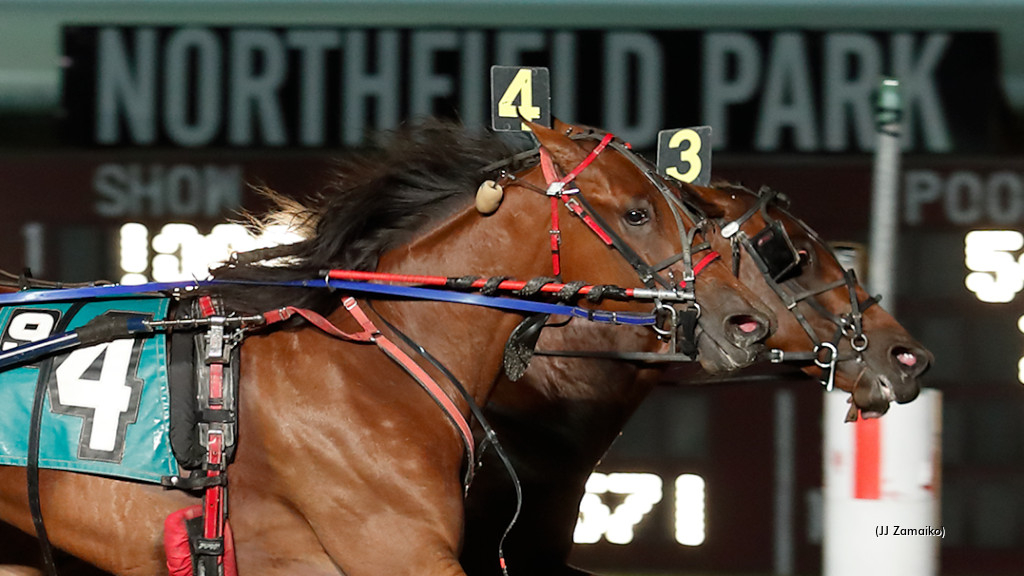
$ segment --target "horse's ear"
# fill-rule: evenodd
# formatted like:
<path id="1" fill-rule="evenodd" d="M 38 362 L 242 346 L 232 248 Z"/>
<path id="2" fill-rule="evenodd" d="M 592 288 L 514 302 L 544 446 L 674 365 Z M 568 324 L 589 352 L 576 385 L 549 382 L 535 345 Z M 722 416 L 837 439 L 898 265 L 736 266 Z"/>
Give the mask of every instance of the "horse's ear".
<path id="1" fill-rule="evenodd" d="M 577 142 L 570 139 L 565 130 L 572 127 L 555 119 L 553 123 L 554 128 L 548 128 L 538 124 L 528 123 L 531 130 L 542 146 L 547 149 L 555 162 L 564 168 L 574 166 L 584 159 L 587 153 Z"/>
<path id="2" fill-rule="evenodd" d="M 680 196 L 683 201 L 710 218 L 722 218 L 726 216 L 725 206 L 728 201 L 728 194 L 712 186 L 700 186 L 688 183 L 674 182 L 680 192 Z"/>
<path id="3" fill-rule="evenodd" d="M 562 121 L 553 117 L 552 120 L 552 129 L 565 135 L 571 135 L 574 133 L 579 133 L 583 131 L 580 128 L 574 125 Z"/>

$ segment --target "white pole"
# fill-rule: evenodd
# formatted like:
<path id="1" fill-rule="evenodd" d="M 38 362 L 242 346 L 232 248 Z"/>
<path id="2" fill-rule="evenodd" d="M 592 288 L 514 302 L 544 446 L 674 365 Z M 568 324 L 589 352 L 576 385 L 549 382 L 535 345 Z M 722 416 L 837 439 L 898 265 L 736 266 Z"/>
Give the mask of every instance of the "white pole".
<path id="1" fill-rule="evenodd" d="M 870 238 L 870 253 L 867 283 L 873 293 L 881 294 L 883 303 L 890 314 L 894 313 L 895 297 L 895 265 L 898 247 L 898 227 L 899 221 L 898 188 L 900 169 L 900 145 L 902 104 L 898 80 L 886 78 L 881 82 L 876 103 L 876 124 L 877 132 L 873 174 L 873 190 Z"/>
<path id="2" fill-rule="evenodd" d="M 941 392 L 925 388 L 916 400 L 904 405 L 895 405 L 881 419 L 861 420 L 852 425 L 844 421 L 849 406 L 846 402 L 847 394 L 837 391 L 825 393 L 824 426 L 825 430 L 824 471 L 823 576 L 936 576 L 939 572 L 939 546 L 946 533 L 940 518 L 941 450 Z"/>
<path id="3" fill-rule="evenodd" d="M 938 574 L 939 543 L 945 534 L 940 522 L 941 418 L 941 392 L 925 389 L 912 404 L 892 406 L 884 418 L 845 423 L 849 395 L 837 391 L 825 394 L 824 425 L 823 576 L 901 575 L 932 576 Z M 898 217 L 899 150 L 901 107 L 898 81 L 886 78 L 880 86 L 876 108 L 878 133 L 873 176 L 873 195 L 869 263 L 867 282 L 873 293 L 880 293 L 890 314 L 894 307 Z"/>

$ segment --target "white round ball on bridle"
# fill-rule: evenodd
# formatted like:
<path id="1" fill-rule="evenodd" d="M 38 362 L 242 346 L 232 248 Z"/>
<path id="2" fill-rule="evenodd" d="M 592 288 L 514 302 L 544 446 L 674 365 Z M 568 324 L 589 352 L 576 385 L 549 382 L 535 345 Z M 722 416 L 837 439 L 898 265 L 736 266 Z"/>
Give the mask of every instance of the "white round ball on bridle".
<path id="1" fill-rule="evenodd" d="M 503 196 L 503 188 L 498 184 L 492 180 L 486 180 L 480 185 L 476 194 L 476 207 L 479 212 L 486 215 L 495 212 L 501 203 Z"/>

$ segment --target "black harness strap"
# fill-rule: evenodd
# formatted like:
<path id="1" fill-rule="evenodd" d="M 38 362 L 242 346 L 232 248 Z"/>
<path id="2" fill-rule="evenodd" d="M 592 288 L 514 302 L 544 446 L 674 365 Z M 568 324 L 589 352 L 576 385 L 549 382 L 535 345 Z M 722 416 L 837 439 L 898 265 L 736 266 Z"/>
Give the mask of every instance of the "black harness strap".
<path id="1" fill-rule="evenodd" d="M 28 443 L 27 482 L 29 506 L 41 553 L 43 567 L 47 576 L 58 576 L 53 554 L 53 550 L 46 530 L 41 508 L 39 477 L 40 439 L 43 405 L 47 386 L 43 375 L 47 374 L 52 367 L 53 361 L 52 357 L 44 360 L 40 368 L 40 374 L 34 394 Z"/>
<path id="2" fill-rule="evenodd" d="M 654 287 L 655 281 L 666 288 L 670 288 L 669 284 L 663 279 L 655 274 L 655 270 L 644 262 L 643 258 L 611 228 L 601 215 L 593 208 L 582 194 L 576 194 L 573 200 L 579 201 L 590 217 L 611 237 L 613 246 L 636 271 L 640 279 L 646 287 Z"/>
<path id="3" fill-rule="evenodd" d="M 683 295 L 688 304 L 674 318 L 686 318 L 685 326 L 677 323 L 667 330 L 655 329 L 661 339 L 670 341 L 674 351 L 690 355 L 696 354 L 696 319 L 699 314 L 699 307 L 695 301 L 695 273 L 692 254 L 707 245 L 694 246 L 696 234 L 702 231 L 709 220 L 698 208 L 688 205 L 682 197 L 678 197 L 652 166 L 632 151 L 628 145 L 608 137 L 612 135 L 589 131 L 569 136 L 574 140 L 599 140 L 597 151 L 604 145 L 615 150 L 637 168 L 658 191 L 666 202 L 676 224 L 681 244 L 679 253 L 668 257 L 652 266 L 646 263 L 633 248 L 628 245 L 587 202 L 581 192 L 565 203 L 572 209 L 572 203 L 578 201 L 587 211 L 589 216 L 605 233 L 611 240 L 611 244 L 633 267 L 642 282 L 649 287 L 657 285 Z M 681 261 L 683 279 L 677 281 L 669 270 L 668 278 L 660 272 Z M 692 222 L 692 227 L 685 226 L 684 216 Z M 656 304 L 663 305 L 662 301 L 656 300 Z M 680 345 L 686 346 L 684 351 Z"/>
<path id="4" fill-rule="evenodd" d="M 538 349 L 534 351 L 534 355 L 539 356 L 597 359 L 613 360 L 643 365 L 673 364 L 680 362 L 691 362 L 695 360 L 694 356 L 681 353 L 645 352 L 640 351 L 630 352 L 624 352 L 588 350 L 552 350 Z"/>
<path id="5" fill-rule="evenodd" d="M 768 263 L 740 227 L 759 210 L 769 227 L 779 225 L 768 213 L 768 207 L 773 200 L 786 198 L 768 187 L 762 187 L 757 194 L 757 200 L 736 220 L 723 224 L 723 236 L 730 239 L 733 252 L 733 272 L 738 277 L 741 249 L 746 251 L 767 283 L 801 326 L 813 344 L 813 350 L 808 352 L 786 352 L 776 349 L 767 351 L 768 358 L 772 363 L 790 362 L 813 363 L 823 370 L 823 384 L 831 391 L 837 363 L 844 360 L 857 359 L 867 347 L 868 339 L 862 327 L 863 312 L 879 301 L 879 297 L 870 297 L 860 302 L 856 293 L 856 279 L 853 271 L 844 269 L 843 278 L 813 289 L 785 288 L 784 283 L 794 280 L 780 278 L 786 271 L 779 274 L 773 274 Z M 836 314 L 825 308 L 815 297 L 819 295 L 845 286 L 849 294 L 850 312 L 846 314 Z M 804 301 L 818 314 L 837 326 L 831 340 L 823 342 L 817 335 L 798 305 Z M 854 354 L 839 356 L 838 345 L 843 336 L 849 339 Z"/>
<path id="6" fill-rule="evenodd" d="M 48 576 L 57 576 L 57 570 L 54 558 L 52 545 L 48 537 L 41 508 L 39 476 L 40 442 L 44 400 L 53 368 L 54 357 L 50 356 L 42 361 L 39 368 L 31 413 L 26 467 L 27 479 L 28 501 L 33 523 L 39 543 L 43 567 Z M 58 322 L 54 330 L 56 334 L 65 331 L 71 319 L 85 303 L 76 300 Z"/>

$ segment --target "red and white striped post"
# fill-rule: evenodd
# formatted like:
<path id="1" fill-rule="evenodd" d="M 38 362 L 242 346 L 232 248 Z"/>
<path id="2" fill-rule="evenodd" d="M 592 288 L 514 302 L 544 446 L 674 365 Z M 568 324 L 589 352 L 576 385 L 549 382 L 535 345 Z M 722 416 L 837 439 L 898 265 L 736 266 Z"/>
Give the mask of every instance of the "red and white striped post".
<path id="1" fill-rule="evenodd" d="M 860 419 L 854 423 L 843 422 L 849 408 L 848 394 L 838 391 L 825 394 L 824 425 L 824 507 L 823 576 L 906 575 L 925 576 L 938 575 L 939 546 L 944 533 L 940 518 L 941 442 L 941 392 L 925 388 L 916 400 L 904 405 L 893 405 L 885 416 L 879 419 Z"/>

